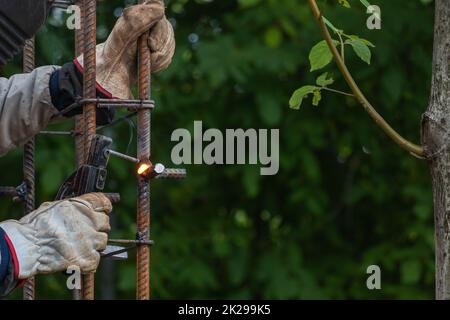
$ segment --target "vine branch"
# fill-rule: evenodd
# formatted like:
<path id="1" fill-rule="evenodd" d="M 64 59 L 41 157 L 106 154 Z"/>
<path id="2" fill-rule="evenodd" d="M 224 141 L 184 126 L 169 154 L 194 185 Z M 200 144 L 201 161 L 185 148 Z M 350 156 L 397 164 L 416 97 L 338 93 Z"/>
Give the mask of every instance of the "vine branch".
<path id="1" fill-rule="evenodd" d="M 402 148 L 417 157 L 424 158 L 425 155 L 422 147 L 409 141 L 404 138 L 388 124 L 385 120 L 375 109 L 367 99 L 362 92 L 347 68 L 342 58 L 334 44 L 328 29 L 323 19 L 319 8 L 315 0 L 308 0 L 313 14 L 318 21 L 323 35 L 340 71 L 356 98 L 379 127 L 396 143 Z"/>

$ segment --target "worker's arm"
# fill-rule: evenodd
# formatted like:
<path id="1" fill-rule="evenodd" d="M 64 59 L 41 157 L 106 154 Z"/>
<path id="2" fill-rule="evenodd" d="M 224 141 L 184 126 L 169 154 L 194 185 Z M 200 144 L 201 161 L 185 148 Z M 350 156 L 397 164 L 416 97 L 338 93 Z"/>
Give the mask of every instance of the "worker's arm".
<path id="1" fill-rule="evenodd" d="M 8 79 L 4 78 L 0 78 L 0 156 L 19 146 L 35 135 L 50 122 L 51 118 L 57 113 L 57 109 L 52 104 L 49 86 L 50 78 L 57 68 L 53 66 L 40 67 L 29 74 L 21 74 L 15 75 Z"/>
<path id="2" fill-rule="evenodd" d="M 15 75 L 9 79 L 0 78 L 0 156 L 21 145 L 37 134 L 49 124 L 54 118 L 68 107 L 75 103 L 77 98 L 82 96 L 83 86 L 83 73 L 77 70 L 73 63 L 67 63 L 63 67 L 51 66 L 46 66 L 38 68 L 31 73 Z M 97 123 L 101 125 L 109 123 L 115 113 L 107 108 L 97 109 Z M 58 118 L 73 116 L 82 112 L 81 104 Z M 101 98 L 110 98 L 104 92 L 98 91 L 97 96 Z"/>
<path id="3" fill-rule="evenodd" d="M 109 219 L 108 215 L 112 209 L 111 203 L 106 196 L 100 193 L 91 193 L 79 197 L 61 201 L 44 203 L 36 210 L 19 220 L 8 220 L 0 223 L 0 297 L 6 295 L 25 280 L 38 274 L 45 274 L 64 271 L 73 266 L 78 267 L 82 273 L 94 272 L 97 267 L 100 259 L 99 251 L 104 250 L 107 244 L 107 233 L 110 229 Z"/>
<path id="4" fill-rule="evenodd" d="M 82 198 L 43 204 L 38 210 L 18 221 L 7 221 L 0 223 L 5 235 L 0 242 L 8 245 L 8 250 L 1 254 L 0 275 L 0 296 L 12 290 L 23 279 L 42 273 L 49 273 L 64 270 L 70 265 L 79 266 L 82 272 L 94 271 L 99 261 L 98 253 L 106 244 L 106 233 L 109 229 L 109 224 L 103 216 L 95 213 L 108 212 L 112 209 L 105 204 L 106 200 L 89 202 L 86 198 Z M 47 125 L 55 115 L 74 102 L 76 97 L 82 96 L 82 82 L 84 61 L 83 57 L 78 57 L 74 63 L 68 63 L 61 68 L 55 67 L 42 67 L 29 74 L 17 75 L 9 79 L 0 79 L 0 156 L 24 143 Z M 124 14 L 118 21 L 106 43 L 97 46 L 97 94 L 101 97 L 131 98 L 131 87 L 136 83 L 137 63 L 137 40 L 140 35 L 149 31 L 148 44 L 151 54 L 152 73 L 162 70 L 169 66 L 175 50 L 175 40 L 172 26 L 164 16 L 164 4 L 162 0 L 149 0 L 144 3 L 125 9 Z"/>
<path id="5" fill-rule="evenodd" d="M 53 66 L 40 67 L 31 73 L 15 75 L 9 79 L 0 78 L 0 156 L 21 145 L 47 126 L 54 116 L 75 102 L 77 98 L 82 96 L 83 86 L 84 59 L 82 55 L 72 63 L 67 63 L 61 68 Z M 165 69 L 170 65 L 175 49 L 175 40 L 172 26 L 164 15 L 164 4 L 162 0 L 149 0 L 142 4 L 126 8 L 123 15 L 117 22 L 106 42 L 97 46 L 97 96 L 101 98 L 115 98 L 128 99 L 132 97 L 130 88 L 136 83 L 137 63 L 137 40 L 139 36 L 148 31 L 148 46 L 151 52 L 152 72 L 157 72 Z M 97 124 L 105 124 L 112 120 L 113 114 L 110 110 L 100 107 L 97 111 Z M 64 116 L 72 116 L 81 112 L 79 107 Z"/>

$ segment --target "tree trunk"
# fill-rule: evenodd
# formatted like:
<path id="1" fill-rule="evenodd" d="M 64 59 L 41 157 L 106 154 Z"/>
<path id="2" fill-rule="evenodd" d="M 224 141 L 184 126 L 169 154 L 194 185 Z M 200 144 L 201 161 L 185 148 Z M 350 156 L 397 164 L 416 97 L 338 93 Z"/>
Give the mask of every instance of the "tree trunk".
<path id="1" fill-rule="evenodd" d="M 422 141 L 426 155 L 430 162 L 434 199 L 436 271 L 436 296 L 437 300 L 450 299 L 450 0 L 435 0 L 435 20 L 433 65 L 432 86 L 429 107 L 423 117 L 422 136 Z"/>

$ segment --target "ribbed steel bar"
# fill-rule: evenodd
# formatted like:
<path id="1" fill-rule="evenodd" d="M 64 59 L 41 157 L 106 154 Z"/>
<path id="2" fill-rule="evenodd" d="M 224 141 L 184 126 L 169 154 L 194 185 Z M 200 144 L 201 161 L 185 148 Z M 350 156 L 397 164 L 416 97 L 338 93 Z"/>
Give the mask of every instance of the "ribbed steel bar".
<path id="1" fill-rule="evenodd" d="M 121 244 L 126 244 L 143 245 L 152 246 L 154 245 L 154 241 L 152 240 L 138 240 L 120 239 L 110 239 L 109 238 L 108 243 Z"/>
<path id="2" fill-rule="evenodd" d="M 148 241 L 150 237 L 150 181 L 138 175 L 137 180 L 137 240 L 144 241 Z M 151 84 L 150 73 L 151 69 L 150 52 L 148 46 L 148 34 L 143 34 L 138 41 L 138 61 L 139 99 L 144 100 L 150 99 L 151 90 L 150 89 Z M 137 300 L 146 300 L 150 299 L 150 248 L 144 244 L 137 247 L 136 286 L 136 296 Z M 150 159 L 150 151 L 151 111 L 148 109 L 139 109 L 137 117 L 137 158 L 142 161 L 146 161 Z M 139 0 L 139 3 L 144 3 L 144 0 Z"/>
<path id="3" fill-rule="evenodd" d="M 23 170 L 24 180 L 27 190 L 25 197 L 25 201 L 24 216 L 35 209 L 35 138 L 33 137 L 24 145 Z M 35 39 L 33 38 L 26 41 L 23 52 L 23 73 L 31 73 L 35 67 Z M 23 286 L 23 300 L 35 300 L 35 278 L 29 278 Z"/>
<path id="4" fill-rule="evenodd" d="M 187 174 L 186 170 L 184 169 L 178 169 L 166 168 L 164 172 L 156 176 L 156 179 L 182 179 L 186 178 Z"/>
<path id="5" fill-rule="evenodd" d="M 150 100 L 128 100 L 124 99 L 118 100 L 104 99 L 98 98 L 96 99 L 83 99 L 79 102 L 84 104 L 89 103 L 96 103 L 98 108 L 115 108 L 140 109 L 154 109 L 154 101 Z"/>
<path id="6" fill-rule="evenodd" d="M 42 135 L 57 136 L 66 136 L 78 138 L 78 137 L 82 135 L 75 131 L 40 131 L 39 135 L 40 134 Z M 77 165 L 78 163 L 78 158 L 77 160 Z M 77 166 L 78 168 L 78 165 Z"/>
<path id="7" fill-rule="evenodd" d="M 84 161 L 84 128 L 85 128 L 83 115 L 79 115 L 75 117 L 74 132 L 78 133 L 75 137 L 75 164 L 78 169 L 83 163 Z M 75 56 L 77 57 L 83 54 L 84 48 L 84 38 L 83 29 L 75 29 Z M 84 21 L 84 5 L 83 0 L 78 0 L 74 3 L 80 8 L 80 22 L 82 27 Z M 72 294 L 73 300 L 80 300 L 82 297 L 82 289 L 73 289 Z"/>
<path id="8" fill-rule="evenodd" d="M 75 124 L 74 131 L 82 134 L 75 137 L 75 149 L 76 167 L 79 168 L 84 161 L 84 117 L 81 115 L 75 117 Z M 75 29 L 75 56 L 77 57 L 83 53 L 84 47 L 84 37 L 82 29 Z M 84 7 L 83 0 L 77 0 L 76 4 L 80 9 L 80 19 L 81 25 L 83 25 L 84 19 Z"/>
<path id="9" fill-rule="evenodd" d="M 83 85 L 84 89 L 84 98 L 88 99 L 92 99 L 96 98 L 96 5 L 96 0 L 83 0 L 84 6 L 84 15 L 83 28 L 84 48 L 83 52 L 84 56 L 84 81 Z M 86 161 L 92 139 L 96 133 L 96 103 L 85 104 L 83 109 L 84 127 L 84 161 Z M 82 284 L 82 299 L 87 300 L 94 300 L 94 273 L 83 275 Z"/>
<path id="10" fill-rule="evenodd" d="M 16 188 L 17 187 L 1 186 L 0 187 L 0 197 L 4 197 L 2 196 L 9 197 L 14 197 L 18 195 Z"/>

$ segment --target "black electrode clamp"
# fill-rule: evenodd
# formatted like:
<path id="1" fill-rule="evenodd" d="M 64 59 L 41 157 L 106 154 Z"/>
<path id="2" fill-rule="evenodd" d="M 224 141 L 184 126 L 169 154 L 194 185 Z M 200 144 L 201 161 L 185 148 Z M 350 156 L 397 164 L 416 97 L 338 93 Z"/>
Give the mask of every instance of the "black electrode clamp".
<path id="1" fill-rule="evenodd" d="M 112 139 L 108 137 L 100 135 L 95 135 L 92 141 L 88 156 L 86 163 L 79 167 L 62 185 L 59 190 L 55 200 L 60 200 L 80 196 L 84 194 L 95 192 L 103 192 L 105 185 L 107 173 L 107 166 L 109 158 L 109 154 L 106 152 L 110 147 L 112 143 Z M 121 197 L 117 194 L 105 194 L 113 203 L 118 202 Z"/>

